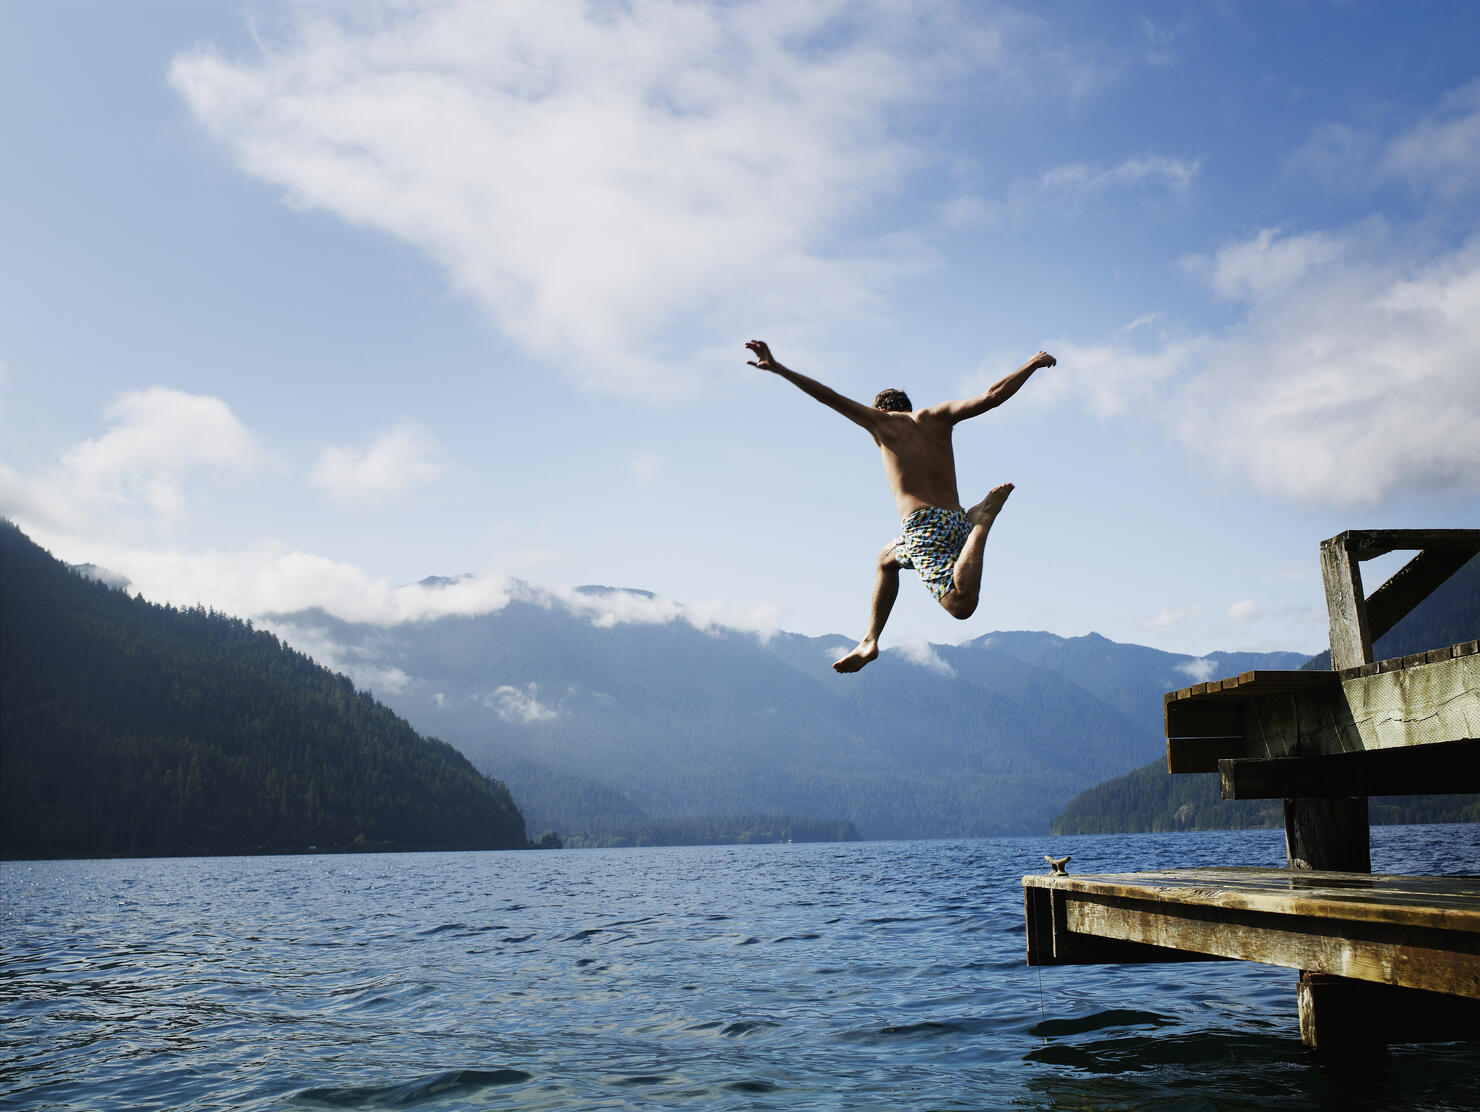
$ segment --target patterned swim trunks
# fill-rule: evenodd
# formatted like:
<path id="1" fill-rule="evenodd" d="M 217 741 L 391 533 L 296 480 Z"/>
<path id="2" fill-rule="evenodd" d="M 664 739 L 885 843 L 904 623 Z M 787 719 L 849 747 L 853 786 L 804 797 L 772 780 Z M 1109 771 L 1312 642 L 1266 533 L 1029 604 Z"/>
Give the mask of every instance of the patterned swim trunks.
<path id="1" fill-rule="evenodd" d="M 912 512 L 903 522 L 903 533 L 895 542 L 895 556 L 901 567 L 916 570 L 927 588 L 938 601 L 953 587 L 954 566 L 972 528 L 964 510 L 933 507 L 923 507 Z"/>

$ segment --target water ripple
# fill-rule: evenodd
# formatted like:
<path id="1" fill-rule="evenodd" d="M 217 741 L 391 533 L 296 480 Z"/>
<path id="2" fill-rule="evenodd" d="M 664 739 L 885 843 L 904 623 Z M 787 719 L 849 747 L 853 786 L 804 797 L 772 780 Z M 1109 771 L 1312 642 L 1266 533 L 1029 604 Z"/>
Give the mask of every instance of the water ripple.
<path id="1" fill-rule="evenodd" d="M 1395 1048 L 1351 1087 L 1338 1082 L 1299 1046 L 1292 973 L 1237 963 L 1200 967 L 1194 979 L 1181 966 L 1029 970 L 1024 964 L 1020 875 L 1041 870 L 1044 849 L 1070 853 L 1089 872 L 1220 862 L 1269 863 L 1283 854 L 1279 831 L 1198 835 L 566 852 L 3 864 L 0 868 L 0 1108 L 238 1109 L 515 1107 L 525 1110 L 661 1107 L 682 1109 L 1053 1108 L 1458 1108 L 1480 1104 L 1474 1051 L 1461 1047 Z M 1436 844 L 1475 873 L 1480 839 L 1470 827 L 1373 834 L 1377 867 L 1416 872 Z"/>

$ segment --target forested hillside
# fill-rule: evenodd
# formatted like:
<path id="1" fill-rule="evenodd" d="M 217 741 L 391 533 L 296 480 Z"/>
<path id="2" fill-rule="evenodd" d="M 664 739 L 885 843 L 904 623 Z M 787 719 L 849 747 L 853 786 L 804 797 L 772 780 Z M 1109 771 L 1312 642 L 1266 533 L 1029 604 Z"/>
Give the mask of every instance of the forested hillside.
<path id="1" fill-rule="evenodd" d="M 1093 788 L 1072 799 L 1053 823 L 1054 833 L 1108 833 L 1189 829 L 1218 829 L 1284 825 L 1281 800 L 1221 800 L 1216 773 L 1168 775 L 1164 758 Z M 1475 557 L 1374 644 L 1374 659 L 1384 660 L 1480 638 L 1480 557 Z M 1369 800 L 1369 817 L 1375 824 L 1480 821 L 1480 795 L 1382 797 Z M 1306 667 L 1330 668 L 1329 650 L 1307 662 Z"/>
<path id="2" fill-rule="evenodd" d="M 9 857 L 147 855 L 348 849 L 519 848 L 527 844 L 523 820 L 504 785 L 480 773 L 450 745 L 419 736 L 405 721 L 351 684 L 249 624 L 217 613 L 160 607 L 83 577 L 52 558 L 6 521 L 0 524 L 0 852 Z"/>

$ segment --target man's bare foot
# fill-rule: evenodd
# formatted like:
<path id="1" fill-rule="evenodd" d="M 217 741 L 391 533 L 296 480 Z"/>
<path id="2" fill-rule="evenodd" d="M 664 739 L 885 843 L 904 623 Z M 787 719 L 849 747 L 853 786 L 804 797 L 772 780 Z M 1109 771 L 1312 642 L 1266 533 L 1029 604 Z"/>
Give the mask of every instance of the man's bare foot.
<path id="1" fill-rule="evenodd" d="M 981 502 L 965 511 L 968 521 L 973 525 L 983 525 L 990 526 L 1014 488 L 1013 484 L 1006 483 L 993 488 Z"/>
<path id="2" fill-rule="evenodd" d="M 836 671 L 842 673 L 850 673 L 859 671 L 870 662 L 877 658 L 878 654 L 877 642 L 866 640 L 860 642 L 853 651 L 835 662 L 833 666 Z"/>

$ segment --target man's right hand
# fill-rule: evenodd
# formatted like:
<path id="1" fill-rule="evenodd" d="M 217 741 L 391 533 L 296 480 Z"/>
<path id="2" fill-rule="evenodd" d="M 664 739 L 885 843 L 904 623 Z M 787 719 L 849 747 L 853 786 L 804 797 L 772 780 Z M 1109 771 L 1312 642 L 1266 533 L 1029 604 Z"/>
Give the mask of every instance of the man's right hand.
<path id="1" fill-rule="evenodd" d="M 758 357 L 747 361 L 750 365 L 769 371 L 774 371 L 779 365 L 772 357 L 769 347 L 764 341 L 753 340 L 746 343 L 745 347 Z"/>
<path id="2" fill-rule="evenodd" d="M 1051 367 L 1056 365 L 1056 359 L 1045 351 L 1040 350 L 1031 361 L 1032 366 L 1036 369 Z"/>

